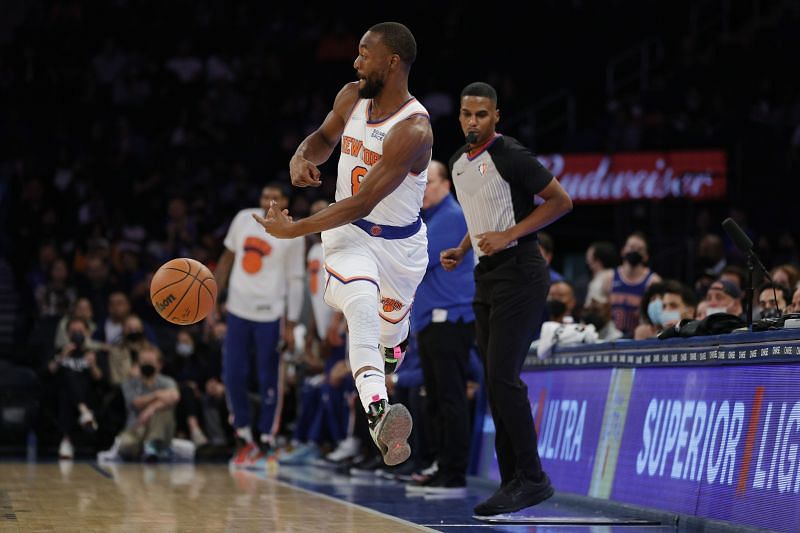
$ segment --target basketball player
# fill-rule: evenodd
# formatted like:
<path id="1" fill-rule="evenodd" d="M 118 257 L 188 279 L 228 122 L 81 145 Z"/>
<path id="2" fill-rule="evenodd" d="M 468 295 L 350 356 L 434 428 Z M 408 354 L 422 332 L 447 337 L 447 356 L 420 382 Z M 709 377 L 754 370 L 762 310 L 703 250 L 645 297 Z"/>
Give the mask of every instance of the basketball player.
<path id="1" fill-rule="evenodd" d="M 402 404 L 388 405 L 384 374 L 394 370 L 404 355 L 409 328 L 409 311 L 415 291 L 427 268 L 427 242 L 426 229 L 419 216 L 432 150 L 433 136 L 427 111 L 408 91 L 408 76 L 416 55 L 416 42 L 408 28 L 394 21 L 372 26 L 361 39 L 354 66 L 359 81 L 349 83 L 340 90 L 328 115 L 320 127 L 303 141 L 290 161 L 292 184 L 301 187 L 321 185 L 319 165 L 328 159 L 336 148 L 340 146 L 336 202 L 315 215 L 293 222 L 288 213 L 273 206 L 265 217 L 254 217 L 275 237 L 290 238 L 321 231 L 328 279 L 325 295 L 326 302 L 343 312 L 349 328 L 349 360 L 360 399 L 369 419 L 370 432 L 387 465 L 399 464 L 410 456 L 407 440 L 413 423 L 408 410 Z"/>
<path id="2" fill-rule="evenodd" d="M 282 319 L 286 313 L 287 320 L 284 326 L 284 337 L 289 341 L 302 307 L 304 272 L 304 239 L 281 240 L 266 234 L 250 215 L 267 212 L 272 202 L 284 207 L 289 203 L 280 183 L 263 187 L 259 208 L 242 209 L 235 217 L 224 240 L 224 249 L 215 275 L 221 295 L 227 288 L 226 313 L 227 332 L 224 338 L 223 353 L 223 380 L 237 438 L 241 445 L 231 462 L 235 467 L 259 467 L 272 447 L 279 427 L 282 393 L 279 383 L 279 344 Z M 251 348 L 255 347 L 256 368 L 260 402 L 260 415 L 258 423 L 261 445 L 255 443 L 252 433 L 248 392 Z"/>

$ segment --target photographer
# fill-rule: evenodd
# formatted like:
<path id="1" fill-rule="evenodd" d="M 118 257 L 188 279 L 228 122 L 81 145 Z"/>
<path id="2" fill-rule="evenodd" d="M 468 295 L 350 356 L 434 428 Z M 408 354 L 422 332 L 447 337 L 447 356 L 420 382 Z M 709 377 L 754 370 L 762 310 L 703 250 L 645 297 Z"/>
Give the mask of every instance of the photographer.
<path id="1" fill-rule="evenodd" d="M 93 411 L 90 407 L 93 403 L 93 382 L 99 382 L 103 377 L 103 373 L 98 364 L 97 353 L 102 346 L 89 338 L 89 327 L 84 318 L 72 317 L 67 324 L 69 342 L 47 363 L 47 370 L 50 375 L 54 375 L 58 401 L 57 409 L 58 415 L 58 428 L 63 436 L 59 448 L 59 458 L 70 459 L 75 455 L 70 436 L 75 427 L 76 417 L 80 427 L 91 432 L 98 428 Z"/>

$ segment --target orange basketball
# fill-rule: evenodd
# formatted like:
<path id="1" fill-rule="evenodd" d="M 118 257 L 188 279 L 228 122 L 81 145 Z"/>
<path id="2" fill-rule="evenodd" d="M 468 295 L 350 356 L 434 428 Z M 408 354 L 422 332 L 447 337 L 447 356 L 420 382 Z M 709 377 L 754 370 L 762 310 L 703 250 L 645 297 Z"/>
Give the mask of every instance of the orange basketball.
<path id="1" fill-rule="evenodd" d="M 158 269 L 153 276 L 150 286 L 150 295 L 151 301 L 157 312 L 167 321 L 181 325 L 193 324 L 202 320 L 207 316 L 213 307 L 217 296 L 217 285 L 214 277 L 210 270 L 200 262 L 190 258 L 177 258 L 167 262 Z"/>

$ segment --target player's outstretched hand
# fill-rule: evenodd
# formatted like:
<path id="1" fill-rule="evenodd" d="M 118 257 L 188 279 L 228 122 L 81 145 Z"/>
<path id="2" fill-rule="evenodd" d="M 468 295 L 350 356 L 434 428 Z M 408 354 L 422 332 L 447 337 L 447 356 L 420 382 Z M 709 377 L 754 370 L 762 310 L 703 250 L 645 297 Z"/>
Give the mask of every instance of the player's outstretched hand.
<path id="1" fill-rule="evenodd" d="M 288 215 L 288 210 L 285 209 L 281 211 L 273 200 L 265 217 L 261 217 L 257 213 L 253 213 L 253 218 L 265 228 L 266 232 L 278 238 L 295 238 L 293 218 Z"/>
<path id="2" fill-rule="evenodd" d="M 292 185 L 299 187 L 319 187 L 322 183 L 320 178 L 321 174 L 316 165 L 301 156 L 295 155 L 290 159 L 290 174 Z"/>

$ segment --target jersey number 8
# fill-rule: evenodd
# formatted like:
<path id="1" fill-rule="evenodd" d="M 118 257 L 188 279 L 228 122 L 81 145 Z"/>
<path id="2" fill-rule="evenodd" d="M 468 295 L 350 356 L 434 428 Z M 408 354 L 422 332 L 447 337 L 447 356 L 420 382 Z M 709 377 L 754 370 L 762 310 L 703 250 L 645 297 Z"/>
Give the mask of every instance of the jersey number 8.
<path id="1" fill-rule="evenodd" d="M 358 193 L 360 188 L 361 182 L 363 178 L 368 172 L 367 168 L 362 166 L 358 166 L 352 169 L 351 176 L 351 194 L 354 195 Z"/>

